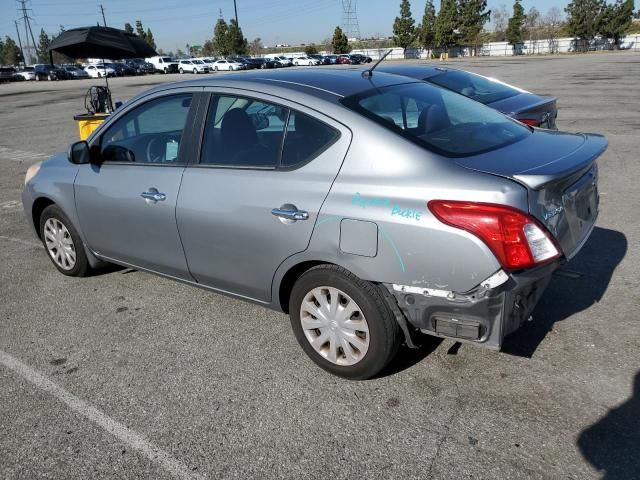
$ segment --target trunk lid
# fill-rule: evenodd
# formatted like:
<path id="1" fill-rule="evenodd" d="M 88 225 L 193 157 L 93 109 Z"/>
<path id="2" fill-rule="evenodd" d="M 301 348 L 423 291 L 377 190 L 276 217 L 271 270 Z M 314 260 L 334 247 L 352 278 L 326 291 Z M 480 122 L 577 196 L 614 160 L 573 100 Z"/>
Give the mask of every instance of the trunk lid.
<path id="1" fill-rule="evenodd" d="M 475 156 L 456 159 L 457 163 L 466 168 L 511 179 L 528 188 L 529 212 L 545 226 L 553 236 L 567 258 L 573 257 L 588 238 L 597 218 L 599 198 L 597 186 L 598 174 L 596 160 L 606 149 L 608 144 L 605 137 L 597 134 L 572 134 L 541 130 L 536 130 L 522 141 L 500 149 Z"/>
<path id="2" fill-rule="evenodd" d="M 543 128 L 556 129 L 557 107 L 557 99 L 554 97 L 545 97 L 533 94 L 527 92 L 488 104 L 488 106 L 519 120 L 533 120 L 537 121 L 536 126 Z"/>

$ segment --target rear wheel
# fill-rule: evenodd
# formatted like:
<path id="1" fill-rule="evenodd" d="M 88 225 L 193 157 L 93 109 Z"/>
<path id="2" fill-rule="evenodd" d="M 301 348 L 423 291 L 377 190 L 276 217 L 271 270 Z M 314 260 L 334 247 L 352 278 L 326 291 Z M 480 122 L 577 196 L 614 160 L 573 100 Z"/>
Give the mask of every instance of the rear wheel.
<path id="1" fill-rule="evenodd" d="M 40 218 L 40 236 L 51 261 L 58 270 L 65 275 L 79 277 L 86 276 L 91 270 L 82 242 L 77 232 L 70 221 L 58 206 L 51 205 L 44 209 Z"/>
<path id="2" fill-rule="evenodd" d="M 398 325 L 378 286 L 360 279 L 341 267 L 327 265 L 312 268 L 299 278 L 292 289 L 289 306 L 291 324 L 297 340 L 307 355 L 322 368 L 336 375 L 351 379 L 366 379 L 375 376 L 393 359 L 401 343 L 401 333 Z"/>

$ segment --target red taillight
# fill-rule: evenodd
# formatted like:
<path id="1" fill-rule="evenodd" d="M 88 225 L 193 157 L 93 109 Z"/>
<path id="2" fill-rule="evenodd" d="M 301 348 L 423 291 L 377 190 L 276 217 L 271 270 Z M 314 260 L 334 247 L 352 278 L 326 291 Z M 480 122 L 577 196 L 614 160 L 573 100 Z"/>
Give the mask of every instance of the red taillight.
<path id="1" fill-rule="evenodd" d="M 517 120 L 529 126 L 538 127 L 539 127 L 540 123 L 539 120 L 535 119 L 531 119 L 521 118 Z"/>
<path id="2" fill-rule="evenodd" d="M 559 252 L 546 230 L 531 217 L 520 210 L 501 205 L 471 202 L 434 200 L 428 202 L 428 209 L 442 222 L 450 226 L 466 230 L 479 238 L 489 247 L 503 267 L 510 270 L 522 269 L 547 262 L 560 256 Z"/>

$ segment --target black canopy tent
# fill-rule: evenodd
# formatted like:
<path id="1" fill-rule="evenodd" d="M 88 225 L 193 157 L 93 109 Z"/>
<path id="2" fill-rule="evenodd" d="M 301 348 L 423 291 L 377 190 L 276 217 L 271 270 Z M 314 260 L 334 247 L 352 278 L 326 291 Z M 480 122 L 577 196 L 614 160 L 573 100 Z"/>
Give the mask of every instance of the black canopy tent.
<path id="1" fill-rule="evenodd" d="M 158 54 L 143 39 L 136 35 L 122 30 L 109 27 L 94 26 L 76 28 L 64 31 L 51 42 L 49 46 L 50 63 L 53 65 L 52 51 L 56 51 L 72 58 L 96 58 L 105 59 L 118 59 L 151 57 Z M 109 105 L 111 104 L 109 87 L 106 72 L 105 73 L 106 89 L 109 96 Z"/>

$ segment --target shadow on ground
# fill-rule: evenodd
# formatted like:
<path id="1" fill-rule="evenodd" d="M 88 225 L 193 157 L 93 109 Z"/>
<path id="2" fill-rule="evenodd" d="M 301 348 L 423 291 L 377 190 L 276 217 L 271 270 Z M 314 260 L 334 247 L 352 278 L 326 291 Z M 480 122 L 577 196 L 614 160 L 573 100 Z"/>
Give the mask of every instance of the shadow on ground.
<path id="1" fill-rule="evenodd" d="M 602 299 L 608 287 L 615 270 L 626 254 L 628 245 L 625 235 L 618 231 L 596 227 L 593 231 L 590 238 L 578 255 L 571 260 L 563 269 L 576 273 L 575 278 L 569 278 L 556 274 L 533 312 L 533 320 L 505 339 L 502 351 L 512 355 L 530 358 L 545 337 L 552 329 L 554 324 L 588 308 Z"/>
<path id="2" fill-rule="evenodd" d="M 609 411 L 607 415 L 581 433 L 578 438 L 577 444 L 584 458 L 596 469 L 604 474 L 601 480 L 627 480 L 640 478 L 640 371 L 635 376 L 633 389 L 630 400 Z"/>

